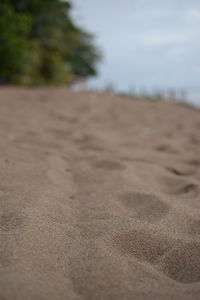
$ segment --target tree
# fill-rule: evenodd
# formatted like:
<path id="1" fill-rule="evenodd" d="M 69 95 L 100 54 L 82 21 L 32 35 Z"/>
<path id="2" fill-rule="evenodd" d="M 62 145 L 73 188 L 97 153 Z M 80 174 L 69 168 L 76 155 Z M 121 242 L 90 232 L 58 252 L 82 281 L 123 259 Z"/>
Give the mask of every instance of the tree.
<path id="1" fill-rule="evenodd" d="M 64 84 L 71 81 L 74 76 L 85 78 L 96 74 L 96 64 L 100 58 L 99 52 L 93 43 L 93 36 L 81 29 L 75 24 L 70 15 L 71 5 L 69 1 L 53 0 L 1 0 L 0 7 L 0 55 L 1 59 L 0 66 L 0 76 L 5 79 L 8 83 L 32 85 L 45 84 Z"/>

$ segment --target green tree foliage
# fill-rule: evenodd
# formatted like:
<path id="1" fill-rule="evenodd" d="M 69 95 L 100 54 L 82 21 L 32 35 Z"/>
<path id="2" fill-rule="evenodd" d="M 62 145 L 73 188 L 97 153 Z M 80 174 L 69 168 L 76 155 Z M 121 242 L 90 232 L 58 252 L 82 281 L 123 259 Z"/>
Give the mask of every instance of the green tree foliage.
<path id="1" fill-rule="evenodd" d="M 99 53 L 93 43 L 93 36 L 86 32 L 76 25 L 70 16 L 71 5 L 69 1 L 55 0 L 1 0 L 0 5 L 0 79 L 4 78 L 7 83 L 31 85 L 50 84 L 68 84 L 74 77 L 85 78 L 96 75 L 96 64 L 100 58 Z"/>

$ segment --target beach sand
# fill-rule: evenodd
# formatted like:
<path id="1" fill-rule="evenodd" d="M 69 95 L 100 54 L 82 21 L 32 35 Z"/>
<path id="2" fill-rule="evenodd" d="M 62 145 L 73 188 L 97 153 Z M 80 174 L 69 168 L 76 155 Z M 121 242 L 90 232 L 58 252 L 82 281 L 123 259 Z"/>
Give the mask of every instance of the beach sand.
<path id="1" fill-rule="evenodd" d="M 185 105 L 166 102 L 124 99 L 113 95 L 88 92 L 75 92 L 65 89 L 45 89 L 1 88 L 0 93 L 0 270 L 0 300 L 59 300 L 102 299 L 125 300 L 170 299 L 193 300 L 200 299 L 200 111 Z"/>

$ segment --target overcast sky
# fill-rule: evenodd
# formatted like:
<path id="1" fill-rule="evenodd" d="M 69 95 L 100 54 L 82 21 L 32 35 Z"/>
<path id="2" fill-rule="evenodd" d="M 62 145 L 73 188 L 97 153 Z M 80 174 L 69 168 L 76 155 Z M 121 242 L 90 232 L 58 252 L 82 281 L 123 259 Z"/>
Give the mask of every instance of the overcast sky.
<path id="1" fill-rule="evenodd" d="M 137 90 L 146 89 L 150 91 L 155 88 L 185 88 L 194 101 L 199 101 L 197 95 L 200 95 L 200 0 L 105 0 L 73 0 L 74 6 L 73 14 L 78 23 L 96 35 L 96 41 L 102 50 L 105 58 L 99 67 L 99 77 L 90 81 L 90 86 L 101 87 L 112 82 L 118 90 L 128 90 L 133 86 Z"/>

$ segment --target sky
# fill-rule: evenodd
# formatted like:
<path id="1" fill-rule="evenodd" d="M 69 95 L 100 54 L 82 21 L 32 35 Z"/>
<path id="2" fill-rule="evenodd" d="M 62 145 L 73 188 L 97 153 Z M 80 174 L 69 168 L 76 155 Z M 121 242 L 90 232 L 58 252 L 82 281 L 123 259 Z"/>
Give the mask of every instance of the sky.
<path id="1" fill-rule="evenodd" d="M 200 105 L 200 0 L 100 0 L 71 0 L 74 5 L 73 16 L 78 24 L 82 26 L 96 36 L 95 41 L 100 48 L 103 54 L 103 59 L 98 68 L 99 72 L 98 77 L 90 80 L 88 84 L 91 87 L 102 88 L 112 83 L 118 91 L 152 92 L 156 89 L 166 89 L 170 88 L 179 89 L 183 89 L 187 92 L 189 100 Z"/>

